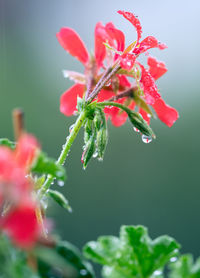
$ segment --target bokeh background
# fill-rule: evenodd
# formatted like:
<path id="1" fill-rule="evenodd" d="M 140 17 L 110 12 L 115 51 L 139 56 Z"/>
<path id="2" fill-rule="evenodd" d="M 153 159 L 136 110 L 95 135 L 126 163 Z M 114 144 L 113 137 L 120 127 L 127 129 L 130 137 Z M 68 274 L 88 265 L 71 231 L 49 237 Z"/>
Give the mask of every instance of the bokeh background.
<path id="1" fill-rule="evenodd" d="M 128 122 L 122 128 L 116 128 L 109 124 L 109 142 L 103 163 L 93 160 L 84 172 L 80 160 L 83 142 L 81 133 L 72 148 L 66 163 L 68 179 L 62 190 L 69 200 L 74 212 L 70 214 L 51 204 L 49 214 L 55 221 L 55 228 L 63 237 L 81 248 L 88 240 L 92 240 L 103 234 L 118 234 L 121 224 L 142 224 L 148 226 L 150 234 L 153 238 L 162 234 L 168 234 L 176 238 L 182 245 L 182 252 L 191 252 L 196 256 L 200 255 L 200 186 L 199 177 L 200 169 L 199 158 L 200 154 L 199 91 L 200 38 L 199 34 L 200 20 L 200 2 L 196 0 L 185 1 L 181 0 L 156 1 L 110 0 L 93 1 L 85 0 L 36 0 L 32 1 L 22 0 L 0 0 L 0 137 L 7 137 L 13 139 L 11 112 L 14 107 L 21 107 L 25 110 L 26 129 L 38 137 L 45 151 L 51 156 L 56 158 L 67 135 L 69 126 L 75 121 L 74 117 L 66 118 L 59 111 L 59 97 L 72 83 L 62 77 L 62 69 L 82 71 L 82 65 L 63 50 L 57 41 L 56 34 L 62 26 L 69 26 L 77 30 L 89 49 L 93 50 L 94 38 L 94 28 L 97 21 L 107 22 L 111 21 L 127 35 L 127 43 L 136 39 L 136 33 L 133 27 L 115 12 L 119 9 L 131 11 L 140 16 L 143 28 L 143 36 L 153 35 L 170 47 L 164 51 L 154 50 L 150 51 L 151 54 L 166 62 L 169 72 L 159 80 L 158 85 L 166 101 L 179 110 L 180 118 L 174 126 L 170 129 L 156 119 L 151 122 L 158 138 L 149 144 L 144 144 Z"/>

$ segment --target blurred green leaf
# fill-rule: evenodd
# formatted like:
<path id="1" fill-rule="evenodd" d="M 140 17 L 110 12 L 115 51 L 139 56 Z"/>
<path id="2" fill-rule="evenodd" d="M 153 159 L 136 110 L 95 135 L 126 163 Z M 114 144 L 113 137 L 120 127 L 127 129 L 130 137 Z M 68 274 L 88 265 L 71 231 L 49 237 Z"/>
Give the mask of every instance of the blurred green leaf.
<path id="1" fill-rule="evenodd" d="M 188 254 L 189 255 L 183 255 L 174 262 L 173 261 L 170 265 L 170 270 L 169 278 L 200 278 L 200 258 L 197 259 L 196 263 L 194 263 L 192 255 Z"/>
<path id="2" fill-rule="evenodd" d="M 39 278 L 40 276 L 31 269 L 29 267 L 27 264 L 27 257 L 26 252 L 24 252 L 14 247 L 6 236 L 1 234 L 0 237 L 0 278 Z"/>
<path id="3" fill-rule="evenodd" d="M 40 152 L 40 153 L 37 159 L 32 167 L 31 171 L 41 174 L 49 174 L 58 179 L 64 181 L 66 178 L 66 172 L 63 166 L 56 164 L 56 161 L 53 159 L 48 157 L 44 152 Z"/>
<path id="4" fill-rule="evenodd" d="M 8 147 L 12 149 L 15 149 L 16 143 L 9 140 L 10 139 L 4 138 L 0 138 L 0 146 L 4 146 Z"/>
<path id="5" fill-rule="evenodd" d="M 83 250 L 86 257 L 100 264 L 104 265 L 102 273 L 105 278 L 131 278 L 136 277 L 141 278 L 152 277 L 162 277 L 162 272 L 166 263 L 168 263 L 171 257 L 177 256 L 179 245 L 175 240 L 167 236 L 162 236 L 154 240 L 149 237 L 146 228 L 142 226 L 122 226 L 120 232 L 120 237 L 107 236 L 101 237 L 95 242 L 90 242 L 86 244 Z"/>
<path id="6" fill-rule="evenodd" d="M 42 277 L 49 278 L 79 278 L 83 277 L 88 278 L 95 278 L 93 271 L 92 266 L 87 262 L 83 259 L 78 249 L 71 244 L 65 241 L 66 242 L 59 241 L 53 247 L 49 248 L 38 248 L 36 254 L 39 260 L 39 271 Z"/>
<path id="7" fill-rule="evenodd" d="M 68 201 L 63 194 L 58 191 L 49 189 L 48 192 L 47 192 L 50 197 L 62 207 L 66 209 L 70 212 L 72 211 L 72 208 L 70 206 Z"/>

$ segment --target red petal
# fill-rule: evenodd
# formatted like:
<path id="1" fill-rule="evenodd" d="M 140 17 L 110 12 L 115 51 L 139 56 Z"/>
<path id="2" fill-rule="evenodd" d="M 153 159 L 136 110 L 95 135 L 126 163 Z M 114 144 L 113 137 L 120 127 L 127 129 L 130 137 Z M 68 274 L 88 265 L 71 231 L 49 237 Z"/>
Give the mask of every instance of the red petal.
<path id="1" fill-rule="evenodd" d="M 147 60 L 147 62 L 149 66 L 149 71 L 152 77 L 156 80 L 161 77 L 161 76 L 167 72 L 167 69 L 165 63 L 160 61 L 156 60 L 156 58 L 149 56 Z"/>
<path id="2" fill-rule="evenodd" d="M 36 217 L 35 212 L 35 207 L 30 205 L 25 206 L 21 206 L 12 211 L 11 211 L 1 220 L 3 229 L 12 239 L 15 243 L 21 247 L 26 247 L 24 248 L 30 247 L 34 244 L 37 238 L 39 232 L 39 228 Z"/>
<path id="3" fill-rule="evenodd" d="M 124 86 L 126 88 L 130 88 L 131 87 L 131 83 L 129 81 L 126 76 L 122 75 L 117 75 L 119 82 L 119 86 L 123 87 L 124 90 Z"/>
<path id="4" fill-rule="evenodd" d="M 60 31 L 56 35 L 59 42 L 63 48 L 85 65 L 88 63 L 89 59 L 89 55 L 87 50 L 83 42 L 79 36 L 73 29 L 66 27 L 65 28 L 61 28 Z"/>
<path id="5" fill-rule="evenodd" d="M 60 102 L 60 110 L 64 115 L 69 116 L 73 115 L 73 114 L 76 110 L 77 100 L 77 96 L 82 97 L 84 92 L 85 86 L 86 85 L 80 84 L 75 84 L 64 93 L 63 94 L 61 97 Z"/>
<path id="6" fill-rule="evenodd" d="M 145 97 L 147 103 L 151 105 L 156 101 L 156 99 L 160 98 L 160 94 L 158 92 L 157 86 L 156 86 L 154 78 L 151 75 L 142 65 L 138 63 L 140 65 L 142 72 L 142 74 L 140 82 L 143 88 L 144 93 Z"/>
<path id="7" fill-rule="evenodd" d="M 23 135 L 22 135 L 18 142 L 15 153 L 16 159 L 17 162 L 19 167 L 25 168 L 30 167 L 36 157 L 38 153 L 39 147 L 39 145 L 35 137 L 29 134 L 25 134 Z"/>
<path id="8" fill-rule="evenodd" d="M 156 38 L 152 36 L 149 36 L 145 38 L 139 45 L 139 47 L 136 47 L 133 52 L 134 54 L 138 55 L 152 48 L 154 48 L 158 47 L 159 49 L 163 49 L 167 47 L 163 44 L 159 43 L 157 39 Z M 166 47 L 163 47 L 164 46 Z"/>
<path id="9" fill-rule="evenodd" d="M 122 125 L 126 122 L 127 118 L 128 117 L 126 112 L 123 111 L 117 107 L 113 106 L 114 107 L 106 107 L 104 110 L 104 111 L 111 119 L 112 124 L 117 127 L 118 127 Z M 126 99 L 127 98 L 122 98 L 124 99 L 121 99 L 115 102 L 122 103 L 126 100 Z"/>
<path id="10" fill-rule="evenodd" d="M 156 100 L 153 106 L 158 116 L 158 118 L 168 126 L 171 127 L 175 122 L 178 119 L 179 115 L 176 109 L 173 108 L 168 105 L 160 98 L 161 99 Z"/>
<path id="11" fill-rule="evenodd" d="M 149 124 L 150 122 L 151 117 L 148 115 L 148 113 L 141 108 L 140 107 L 139 112 L 145 121 Z"/>
<path id="12" fill-rule="evenodd" d="M 137 38 L 138 36 L 137 41 L 139 41 L 140 40 L 142 32 L 142 29 L 141 24 L 138 18 L 132 13 L 119 10 L 118 13 L 122 15 L 123 15 L 123 17 L 133 24 L 133 25 L 136 29 L 137 33 Z"/>
<path id="13" fill-rule="evenodd" d="M 110 22 L 106 24 L 105 27 L 106 30 L 111 39 L 115 41 L 117 45 L 116 44 L 116 49 L 119 51 L 123 51 L 125 47 L 125 37 L 122 31 L 119 30 L 115 28 L 114 24 Z"/>
<path id="14" fill-rule="evenodd" d="M 104 26 L 103 26 L 101 22 L 99 22 L 96 24 L 95 31 L 95 57 L 98 68 L 100 68 L 103 64 L 104 58 L 105 60 L 106 53 L 106 49 L 104 44 L 103 43 L 107 41 L 108 41 L 108 36 Z"/>
<path id="15" fill-rule="evenodd" d="M 130 71 L 133 67 L 135 63 L 136 57 L 134 54 L 128 53 L 124 53 L 124 54 L 120 56 L 120 66 L 124 69 Z"/>
<path id="16" fill-rule="evenodd" d="M 98 95 L 98 102 L 102 102 L 109 99 L 115 95 L 115 93 L 111 91 L 107 90 L 101 90 L 99 94 Z"/>

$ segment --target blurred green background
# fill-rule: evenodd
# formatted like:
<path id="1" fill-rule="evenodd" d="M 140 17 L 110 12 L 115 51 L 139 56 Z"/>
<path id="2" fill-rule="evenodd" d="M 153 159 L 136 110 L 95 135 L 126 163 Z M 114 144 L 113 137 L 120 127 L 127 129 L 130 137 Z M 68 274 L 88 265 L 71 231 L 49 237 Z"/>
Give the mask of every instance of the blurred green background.
<path id="1" fill-rule="evenodd" d="M 128 122 L 122 128 L 114 128 L 109 122 L 109 142 L 103 164 L 94 160 L 89 164 L 87 171 L 83 171 L 80 160 L 83 140 L 81 132 L 73 146 L 66 163 L 68 179 L 62 190 L 70 201 L 74 213 L 69 214 L 56 206 L 51 208 L 49 215 L 55 220 L 55 228 L 64 238 L 81 247 L 86 242 L 104 234 L 118 234 L 120 224 L 142 224 L 148 226 L 152 238 L 165 233 L 176 238 L 183 245 L 182 252 L 192 252 L 195 256 L 200 255 L 200 202 L 199 163 L 200 147 L 199 100 L 199 86 L 200 40 L 199 33 L 200 19 L 199 15 L 200 5 L 199 0 L 181 1 L 163 1 L 103 0 L 99 1 L 63 0 L 56 1 L 50 0 L 0 0 L 0 137 L 7 137 L 13 139 L 11 112 L 14 107 L 22 107 L 25 112 L 27 130 L 38 137 L 44 150 L 51 156 L 56 158 L 67 135 L 69 126 L 75 121 L 75 117 L 65 118 L 59 111 L 59 97 L 72 84 L 62 76 L 62 69 L 82 71 L 82 66 L 62 49 L 55 36 L 61 26 L 69 26 L 75 29 L 83 39 L 89 50 L 93 50 L 94 36 L 94 28 L 97 21 L 107 22 L 111 21 L 127 35 L 127 43 L 136 39 L 136 33 L 133 27 L 115 12 L 119 9 L 131 11 L 139 15 L 143 28 L 143 36 L 153 35 L 170 47 L 164 51 L 154 50 L 150 51 L 151 54 L 166 62 L 169 72 L 159 80 L 158 85 L 165 100 L 180 111 L 180 120 L 170 129 L 157 120 L 152 120 L 152 126 L 158 137 L 150 144 L 144 144 Z"/>

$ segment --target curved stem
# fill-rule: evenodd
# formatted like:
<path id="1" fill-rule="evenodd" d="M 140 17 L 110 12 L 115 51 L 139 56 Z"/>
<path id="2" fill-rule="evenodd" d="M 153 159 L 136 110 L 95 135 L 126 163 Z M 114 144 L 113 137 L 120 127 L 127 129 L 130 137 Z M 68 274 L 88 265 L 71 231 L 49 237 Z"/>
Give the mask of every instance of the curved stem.
<path id="1" fill-rule="evenodd" d="M 132 113 L 134 114 L 138 114 L 127 107 L 119 103 L 114 102 L 110 101 L 104 101 L 106 102 L 102 102 L 96 103 L 97 108 L 98 107 L 113 106 L 114 106 L 119 108 L 123 110 L 128 114 Z"/>
<path id="2" fill-rule="evenodd" d="M 72 130 L 67 138 L 66 137 L 66 142 L 63 146 L 63 148 L 58 159 L 56 163 L 59 165 L 63 165 L 65 161 L 71 147 L 82 125 L 86 117 L 86 111 L 82 111 L 78 118 L 77 119 Z M 40 198 L 44 197 L 43 196 L 50 187 L 54 180 L 54 178 L 52 175 L 48 175 L 48 176 L 45 182 L 42 187 L 39 191 L 38 197 Z"/>

